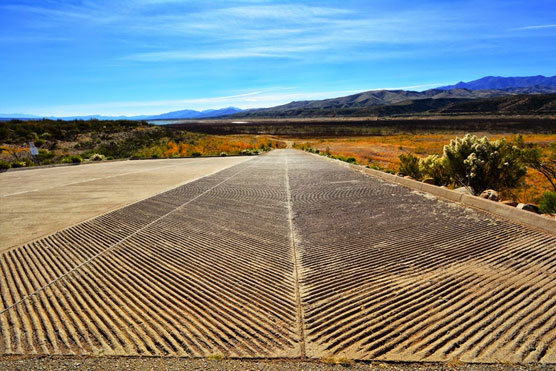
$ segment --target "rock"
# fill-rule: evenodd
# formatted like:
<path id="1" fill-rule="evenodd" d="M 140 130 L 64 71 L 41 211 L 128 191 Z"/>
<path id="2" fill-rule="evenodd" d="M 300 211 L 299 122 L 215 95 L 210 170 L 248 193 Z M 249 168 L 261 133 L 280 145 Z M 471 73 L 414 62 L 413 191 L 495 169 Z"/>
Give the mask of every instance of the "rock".
<path id="1" fill-rule="evenodd" d="M 454 191 L 466 194 L 472 195 L 472 193 L 468 188 L 464 187 L 458 187 L 460 188 L 455 188 Z"/>
<path id="2" fill-rule="evenodd" d="M 501 203 L 512 207 L 516 207 L 518 204 L 517 202 L 509 200 L 504 200 L 506 201 L 502 201 Z"/>
<path id="3" fill-rule="evenodd" d="M 424 183 L 434 185 L 435 183 L 433 178 L 425 178 L 421 181 Z"/>
<path id="4" fill-rule="evenodd" d="M 521 209 L 527 211 L 533 212 L 538 214 L 540 213 L 539 209 L 536 205 L 530 204 L 519 203 L 517 206 L 518 209 Z"/>
<path id="5" fill-rule="evenodd" d="M 498 201 L 499 200 L 499 196 L 497 191 L 490 189 L 489 189 L 482 192 L 479 197 L 494 201 Z"/>

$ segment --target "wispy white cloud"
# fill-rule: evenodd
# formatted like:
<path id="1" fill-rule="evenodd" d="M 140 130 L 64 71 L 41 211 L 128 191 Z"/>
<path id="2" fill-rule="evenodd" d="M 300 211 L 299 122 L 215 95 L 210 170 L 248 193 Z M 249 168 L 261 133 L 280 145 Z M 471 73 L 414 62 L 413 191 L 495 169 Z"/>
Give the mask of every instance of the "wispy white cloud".
<path id="1" fill-rule="evenodd" d="M 556 24 L 548 24 L 544 25 L 540 25 L 526 26 L 512 29 L 515 30 L 530 30 L 541 29 L 556 28 Z"/>
<path id="2" fill-rule="evenodd" d="M 134 54 L 123 57 L 122 59 L 129 60 L 149 62 L 171 61 L 184 60 L 208 60 L 229 59 L 250 58 L 254 57 L 265 58 L 275 58 L 279 57 L 288 58 L 295 58 L 298 53 L 320 50 L 323 48 L 315 44 L 314 46 L 296 46 L 274 47 L 265 47 L 238 49 L 233 49 L 213 51 L 204 52 L 186 51 L 175 50 L 170 51 L 143 53 Z"/>
<path id="3" fill-rule="evenodd" d="M 441 15 L 434 11 L 399 11 L 395 13 L 356 13 L 352 10 L 327 7 L 310 6 L 297 4 L 281 5 L 272 4 L 258 5 L 219 8 L 194 12 L 186 16 L 163 14 L 139 21 L 131 27 L 133 32 L 158 35 L 168 40 L 165 50 L 142 51 L 123 56 L 122 59 L 145 62 L 215 59 L 260 58 L 275 57 L 297 59 L 312 58 L 316 55 L 322 60 L 390 59 L 406 57 L 412 53 L 412 44 L 428 44 L 433 40 L 452 40 L 458 28 L 458 22 Z M 454 33 L 438 32 L 449 21 Z M 192 42 L 182 43 L 184 39 Z"/>
<path id="4" fill-rule="evenodd" d="M 99 24 L 104 24 L 114 22 L 121 20 L 120 16 L 113 13 L 104 12 L 101 8 L 89 6 L 83 6 L 69 5 L 59 8 L 50 8 L 38 6 L 9 4 L 0 6 L 0 9 L 26 14 L 31 13 L 47 17 L 50 22 L 62 20 L 63 21 L 72 21 L 76 20 L 80 21 L 87 20 Z"/>
<path id="5" fill-rule="evenodd" d="M 322 5 L 308 5 L 297 3 L 280 3 L 258 0 L 200 2 L 196 1 L 157 0 L 85 1 L 71 6 L 62 2 L 56 7 L 49 7 L 7 4 L 5 9 L 36 13 L 55 20 L 55 24 L 82 21 L 99 26 L 98 31 L 113 37 L 114 42 L 126 39 L 123 55 L 114 58 L 145 63 L 167 61 L 212 60 L 247 58 L 288 58 L 301 60 L 305 58 L 328 60 L 352 60 L 364 58 L 369 60 L 403 58 L 411 54 L 418 45 L 429 44 L 434 41 L 449 40 L 465 37 L 466 33 L 460 31 L 464 22 L 436 8 L 385 11 L 376 7 L 362 11 L 354 8 Z M 129 43 L 133 40 L 137 40 L 135 47 Z M 146 48 L 144 44 L 156 44 Z"/>

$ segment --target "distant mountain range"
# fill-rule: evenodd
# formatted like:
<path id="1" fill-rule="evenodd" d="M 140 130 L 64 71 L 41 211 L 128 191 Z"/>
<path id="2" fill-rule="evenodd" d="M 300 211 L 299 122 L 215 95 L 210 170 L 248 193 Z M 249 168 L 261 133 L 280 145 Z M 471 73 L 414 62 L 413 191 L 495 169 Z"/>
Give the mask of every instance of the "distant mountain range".
<path id="1" fill-rule="evenodd" d="M 234 107 L 226 107 L 228 108 L 216 109 L 218 110 L 212 109 L 202 111 L 190 110 L 183 110 L 170 112 L 157 115 L 124 116 L 107 116 L 97 115 L 77 116 L 55 117 L 51 116 L 43 118 L 49 119 L 74 120 L 87 120 L 91 119 L 106 120 L 156 120 L 179 119 L 197 119 L 230 115 L 243 111 L 241 109 Z M 0 114 L 0 120 L 4 119 L 40 119 L 44 117 L 32 115 L 14 113 L 16 114 Z"/>
<path id="2" fill-rule="evenodd" d="M 52 119 L 74 120 L 79 119 L 95 119 L 114 120 L 118 119 L 141 120 L 160 120 L 222 118 L 279 117 L 357 116 L 372 115 L 405 115 L 423 113 L 455 114 L 464 112 L 469 113 L 551 113 L 555 112 L 553 101 L 556 93 L 556 76 L 549 77 L 539 76 L 525 77 L 499 77 L 489 76 L 469 82 L 460 82 L 454 85 L 444 86 L 420 92 L 400 90 L 377 90 L 364 92 L 343 97 L 322 100 L 296 101 L 275 107 L 243 110 L 233 107 L 206 111 L 183 110 L 154 115 L 130 116 L 99 116 L 46 117 Z M 0 114 L 0 120 L 10 118 L 37 119 L 42 117 L 23 114 Z M 527 98 L 528 95 L 549 95 L 542 98 Z"/>
<path id="3" fill-rule="evenodd" d="M 472 106 L 479 100 L 520 96 L 519 100 L 523 100 L 525 95 L 549 95 L 556 94 L 556 77 L 533 76 L 535 77 L 488 77 L 470 82 L 432 89 L 420 92 L 400 90 L 375 90 L 332 99 L 305 101 L 296 101 L 286 104 L 269 108 L 245 110 L 231 117 L 235 118 L 264 117 L 304 117 L 337 116 L 396 115 L 423 113 L 450 113 L 463 112 L 465 106 L 467 113 L 485 113 L 486 106 L 490 107 L 488 111 L 496 105 L 490 101 L 480 108 Z M 530 112 L 535 113 L 551 113 L 555 112 L 551 105 L 544 107 L 533 107 L 528 111 L 524 105 L 517 104 L 514 111 L 521 114 Z M 483 89 L 475 89 L 455 87 L 461 85 L 476 87 L 486 87 Z M 543 99 L 531 100 L 540 104 Z M 538 83 L 539 82 L 549 85 L 528 85 Z M 506 101 L 510 103 L 511 99 L 501 99 L 500 102 Z M 548 101 L 555 98 L 548 96 Z"/>
<path id="4" fill-rule="evenodd" d="M 454 85 L 450 85 L 436 88 L 442 90 L 460 89 L 477 90 L 499 90 L 513 88 L 535 87 L 535 86 L 556 88 L 556 76 L 548 77 L 537 75 L 538 76 L 524 77 L 503 77 L 489 76 L 469 82 L 460 82 Z"/>

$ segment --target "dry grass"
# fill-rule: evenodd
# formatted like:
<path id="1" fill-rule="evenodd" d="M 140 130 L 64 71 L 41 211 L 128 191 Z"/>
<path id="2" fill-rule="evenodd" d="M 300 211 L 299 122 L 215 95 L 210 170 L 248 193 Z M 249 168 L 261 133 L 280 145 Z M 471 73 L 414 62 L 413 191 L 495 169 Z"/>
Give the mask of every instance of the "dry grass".
<path id="1" fill-rule="evenodd" d="M 345 357 L 329 357 L 323 359 L 323 362 L 327 364 L 334 365 L 339 365 L 344 367 L 348 367 L 353 365 L 354 363 L 355 362 Z"/>
<path id="2" fill-rule="evenodd" d="M 273 148 L 283 148 L 285 144 L 279 141 L 273 140 L 266 136 L 252 135 L 246 135 L 214 136 L 211 135 L 202 137 L 195 141 L 185 142 L 180 142 L 170 141 L 164 145 L 147 148 L 140 152 L 140 157 L 160 157 L 164 158 L 177 157 L 206 156 L 217 156 L 221 154 L 232 155 L 239 154 L 243 151 L 263 150 Z"/>
<path id="3" fill-rule="evenodd" d="M 212 354 L 207 357 L 208 360 L 213 361 L 222 361 L 224 358 L 224 356 L 220 354 Z"/>
<path id="4" fill-rule="evenodd" d="M 354 157 L 358 163 L 365 165 L 369 164 L 396 171 L 398 167 L 400 154 L 412 153 L 422 157 L 432 154 L 441 154 L 444 145 L 457 136 L 464 136 L 460 131 L 434 134 L 398 134 L 378 136 L 330 138 L 325 139 L 317 138 L 293 140 L 297 145 L 307 143 L 322 152 L 328 151 L 332 154 L 337 156 Z M 503 197 L 517 201 L 537 203 L 539 198 L 544 192 L 552 189 L 548 181 L 537 171 L 530 169 L 523 186 L 510 192 L 504 192 Z M 523 134 L 524 141 L 536 143 L 547 149 L 551 143 L 556 142 L 556 134 Z M 479 136 L 487 136 L 490 140 L 504 137 L 511 141 L 515 133 L 502 134 L 472 133 Z"/>

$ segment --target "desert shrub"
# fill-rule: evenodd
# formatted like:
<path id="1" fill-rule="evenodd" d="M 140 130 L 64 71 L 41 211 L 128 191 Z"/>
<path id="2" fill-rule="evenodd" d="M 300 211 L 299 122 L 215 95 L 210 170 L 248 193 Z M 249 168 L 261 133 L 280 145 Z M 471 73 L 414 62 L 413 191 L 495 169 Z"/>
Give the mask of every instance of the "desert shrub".
<path id="1" fill-rule="evenodd" d="M 229 155 L 225 152 L 221 152 L 220 155 L 220 157 L 225 157 Z"/>
<path id="2" fill-rule="evenodd" d="M 24 161 L 18 161 L 20 162 L 15 162 L 11 163 L 11 167 L 13 168 L 17 168 L 26 167 L 27 165 L 28 164 Z"/>
<path id="3" fill-rule="evenodd" d="M 38 160 L 41 162 L 45 162 L 46 161 L 51 160 L 55 157 L 55 153 L 54 152 L 50 152 L 47 150 L 40 149 L 39 152 L 38 156 Z"/>
<path id="4" fill-rule="evenodd" d="M 469 189 L 476 195 L 487 189 L 501 190 L 516 187 L 526 174 L 526 167 L 521 159 L 521 152 L 517 147 L 510 144 L 504 139 L 489 141 L 487 137 L 479 138 L 474 135 L 467 134 L 462 138 L 457 138 L 451 141 L 449 145 L 445 145 L 443 150 L 444 164 L 447 174 L 454 182 Z"/>
<path id="5" fill-rule="evenodd" d="M 193 157 L 199 157 L 203 155 L 199 152 L 195 151 L 196 152 L 192 152 L 191 155 Z"/>
<path id="6" fill-rule="evenodd" d="M 5 161 L 0 161 L 0 171 L 9 169 L 11 166 L 9 162 Z"/>
<path id="7" fill-rule="evenodd" d="M 355 164 L 356 162 L 357 164 L 357 160 L 353 157 L 349 157 L 345 159 L 346 162 Z"/>
<path id="8" fill-rule="evenodd" d="M 400 173 L 410 176 L 416 179 L 421 179 L 422 177 L 419 166 L 419 158 L 410 153 L 406 154 L 408 155 L 403 154 L 399 155 L 400 164 L 398 169 Z"/>
<path id="9" fill-rule="evenodd" d="M 76 155 L 72 156 L 67 156 L 62 159 L 62 162 L 65 163 L 72 163 L 77 164 L 82 162 L 82 158 L 80 156 Z"/>
<path id="10" fill-rule="evenodd" d="M 252 149 L 245 149 L 241 151 L 240 154 L 245 155 L 258 155 L 260 152 L 258 150 Z"/>
<path id="11" fill-rule="evenodd" d="M 435 185 L 445 185 L 449 183 L 449 177 L 447 174 L 445 167 L 445 162 L 444 158 L 437 155 L 430 155 L 426 157 L 419 160 L 419 170 L 424 178 L 431 178 Z"/>
<path id="12" fill-rule="evenodd" d="M 556 214 L 556 192 L 545 192 L 540 200 L 539 205 L 539 209 L 542 213 L 549 214 Z"/>
<path id="13" fill-rule="evenodd" d="M 96 153 L 93 153 L 89 158 L 90 161 L 102 161 L 106 159 L 106 157 L 104 155 Z"/>

